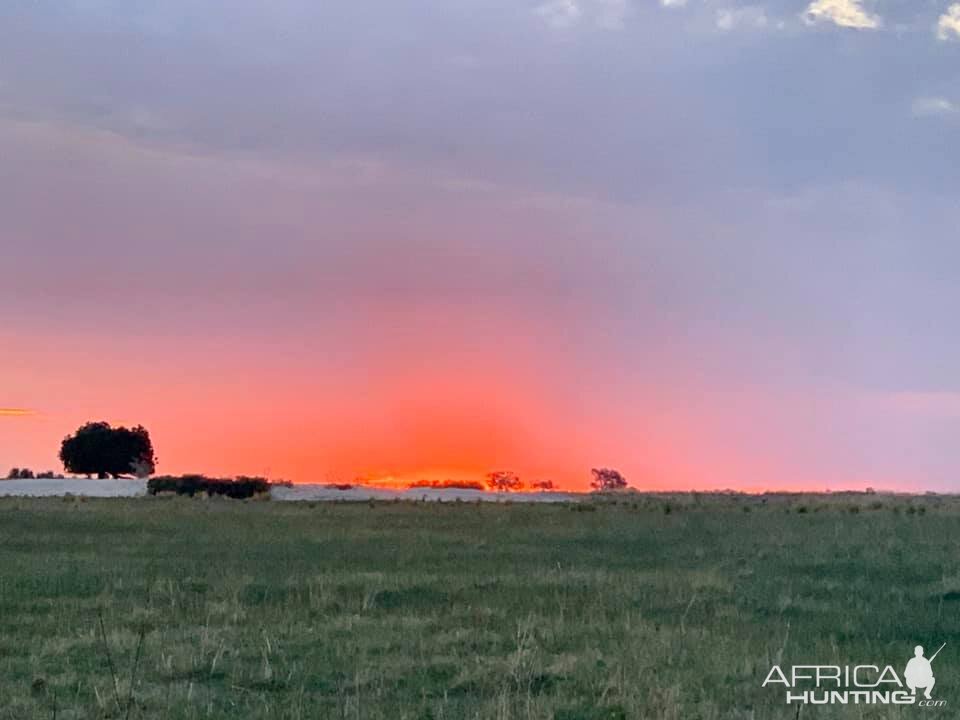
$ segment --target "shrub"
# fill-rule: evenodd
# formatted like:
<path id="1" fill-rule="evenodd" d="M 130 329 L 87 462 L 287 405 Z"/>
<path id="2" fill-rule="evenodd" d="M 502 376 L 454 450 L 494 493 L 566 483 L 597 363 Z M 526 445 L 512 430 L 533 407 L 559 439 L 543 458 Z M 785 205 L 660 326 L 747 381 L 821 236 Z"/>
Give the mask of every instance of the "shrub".
<path id="1" fill-rule="evenodd" d="M 508 492 L 521 490 L 523 486 L 522 481 L 516 473 L 509 471 L 495 471 L 487 475 L 488 482 L 487 482 L 489 489 L 499 492 Z"/>
<path id="2" fill-rule="evenodd" d="M 627 481 L 619 471 L 606 468 L 595 468 L 591 470 L 594 479 L 591 482 L 591 486 L 594 491 L 603 492 L 623 489 L 627 487 Z"/>
<path id="3" fill-rule="evenodd" d="M 410 489 L 421 488 L 448 489 L 455 489 L 476 490 L 483 491 L 485 488 L 483 484 L 475 481 L 465 481 L 445 480 L 441 481 L 435 480 L 419 480 L 412 483 L 408 486 Z"/>
<path id="4" fill-rule="evenodd" d="M 327 483 L 324 487 L 341 491 L 347 491 L 353 489 L 354 485 L 347 483 Z"/>
<path id="5" fill-rule="evenodd" d="M 35 474 L 31 470 L 26 468 L 18 469 L 14 468 L 9 475 L 9 479 L 35 479 Z"/>
<path id="6" fill-rule="evenodd" d="M 161 476 L 149 479 L 147 485 L 147 492 L 152 495 L 168 492 L 192 497 L 198 494 L 205 494 L 209 496 L 223 496 L 235 499 L 245 499 L 269 492 L 271 484 L 266 478 L 241 476 L 234 479 L 226 478 L 209 478 L 205 476 L 196 474 L 180 476 Z"/>

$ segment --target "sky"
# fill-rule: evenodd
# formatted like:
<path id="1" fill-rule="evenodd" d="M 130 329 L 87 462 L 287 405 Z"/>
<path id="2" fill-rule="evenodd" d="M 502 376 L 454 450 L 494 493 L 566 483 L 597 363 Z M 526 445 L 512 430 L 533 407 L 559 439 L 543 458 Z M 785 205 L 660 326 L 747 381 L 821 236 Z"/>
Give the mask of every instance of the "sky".
<path id="1" fill-rule="evenodd" d="M 635 487 L 646 489 L 837 489 L 960 490 L 960 5 L 944 0 L 336 0 L 6 0 L 0 14 L 0 465 L 56 470 L 60 439 L 88 420 L 147 426 L 163 473 L 267 474 L 299 482 L 472 479 L 498 469 L 583 490 L 594 466 L 618 467 Z"/>

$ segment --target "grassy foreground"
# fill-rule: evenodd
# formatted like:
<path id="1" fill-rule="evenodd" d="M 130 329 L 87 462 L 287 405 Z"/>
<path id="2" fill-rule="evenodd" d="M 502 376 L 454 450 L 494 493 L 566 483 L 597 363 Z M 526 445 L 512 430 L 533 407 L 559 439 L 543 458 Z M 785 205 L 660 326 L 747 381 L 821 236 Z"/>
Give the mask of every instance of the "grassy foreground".
<path id="1" fill-rule="evenodd" d="M 950 643 L 938 659 L 938 695 L 950 704 L 927 715 L 952 717 L 960 704 L 956 678 L 960 660 L 960 505 L 954 498 L 853 496 L 751 498 L 692 496 L 646 496 L 589 506 L 451 503 L 299 504 L 157 498 L 130 500 L 0 499 L 0 719 L 85 718 L 225 718 L 460 719 L 795 718 L 779 690 L 759 687 L 771 664 L 888 662 L 901 671 L 915 644 Z M 900 718 L 924 712 L 916 707 L 806 707 L 801 717 Z"/>

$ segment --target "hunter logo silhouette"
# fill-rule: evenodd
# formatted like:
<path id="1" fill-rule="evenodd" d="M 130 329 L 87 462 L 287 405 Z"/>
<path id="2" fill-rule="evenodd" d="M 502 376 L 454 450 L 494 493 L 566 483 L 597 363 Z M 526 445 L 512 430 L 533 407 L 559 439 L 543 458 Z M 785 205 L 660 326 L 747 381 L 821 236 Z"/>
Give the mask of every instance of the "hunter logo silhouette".
<path id="1" fill-rule="evenodd" d="M 904 678 L 907 686 L 915 696 L 918 688 L 924 690 L 925 699 L 931 699 L 931 692 L 936 682 L 931 664 L 936 657 L 946 644 L 945 642 L 929 659 L 924 657 L 924 647 L 917 645 L 914 652 L 915 656 L 910 659 L 904 671 Z"/>

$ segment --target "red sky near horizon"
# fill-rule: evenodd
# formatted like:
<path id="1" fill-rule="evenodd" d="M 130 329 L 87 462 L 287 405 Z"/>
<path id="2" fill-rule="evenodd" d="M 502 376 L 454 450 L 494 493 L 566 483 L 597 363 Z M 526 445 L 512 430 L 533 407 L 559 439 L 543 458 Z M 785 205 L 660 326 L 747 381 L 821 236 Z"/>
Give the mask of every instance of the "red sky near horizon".
<path id="1" fill-rule="evenodd" d="M 796 456 L 788 436 L 779 434 L 778 417 L 788 403 L 795 420 L 812 423 L 837 399 L 780 394 L 772 411 L 769 395 L 686 386 L 690 380 L 661 369 L 651 381 L 629 372 L 597 376 L 570 357 L 551 354 L 556 346 L 535 328 L 521 327 L 508 336 L 497 323 L 469 338 L 441 316 L 426 320 L 420 312 L 403 326 L 401 343 L 387 327 L 370 327 L 370 347 L 361 341 L 346 357 L 318 357 L 296 337 L 260 338 L 245 350 L 237 337 L 166 342 L 144 351 L 141 336 L 114 338 L 106 355 L 78 336 L 31 337 L 2 356 L 0 371 L 19 391 L 12 396 L 32 411 L 0 412 L 0 462 L 39 470 L 59 468 L 55 458 L 61 438 L 86 421 L 103 419 L 116 424 L 144 424 L 152 433 L 161 473 L 258 474 L 300 482 L 365 482 L 401 485 L 417 480 L 477 480 L 493 469 L 513 469 L 527 481 L 550 479 L 564 489 L 586 490 L 591 466 L 619 467 L 635 487 L 646 489 L 826 489 L 912 486 L 891 476 L 856 477 L 831 474 L 828 461 L 821 462 L 814 482 L 808 474 L 818 460 Z M 818 434 L 819 449 L 833 451 L 829 425 Z M 488 350 L 498 340 L 512 350 L 506 355 Z M 626 392 L 632 402 L 609 402 L 618 392 Z M 487 325 L 479 320 L 469 325 L 473 334 Z"/>

